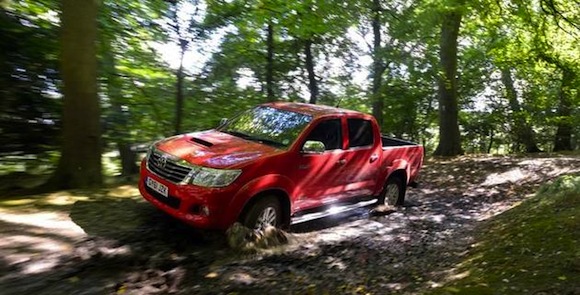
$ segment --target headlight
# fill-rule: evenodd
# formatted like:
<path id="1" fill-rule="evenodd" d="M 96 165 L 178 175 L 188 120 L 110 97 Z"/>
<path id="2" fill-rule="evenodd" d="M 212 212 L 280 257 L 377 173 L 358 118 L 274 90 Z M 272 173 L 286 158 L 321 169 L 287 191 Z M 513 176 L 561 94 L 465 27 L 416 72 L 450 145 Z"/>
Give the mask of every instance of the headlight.
<path id="1" fill-rule="evenodd" d="M 191 184 L 207 187 L 224 187 L 229 185 L 238 178 L 242 170 L 233 170 L 215 169 L 203 167 L 197 167 L 193 169 L 191 179 Z"/>

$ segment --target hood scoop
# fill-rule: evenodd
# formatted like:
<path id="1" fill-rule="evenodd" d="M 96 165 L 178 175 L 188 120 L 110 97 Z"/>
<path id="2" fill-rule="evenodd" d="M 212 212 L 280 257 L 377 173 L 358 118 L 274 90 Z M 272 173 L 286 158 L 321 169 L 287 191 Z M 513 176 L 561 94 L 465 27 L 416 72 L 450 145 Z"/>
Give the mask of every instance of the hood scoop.
<path id="1" fill-rule="evenodd" d="M 213 145 L 213 143 L 206 141 L 205 140 L 193 137 L 190 140 L 195 143 L 208 147 L 214 146 Z"/>

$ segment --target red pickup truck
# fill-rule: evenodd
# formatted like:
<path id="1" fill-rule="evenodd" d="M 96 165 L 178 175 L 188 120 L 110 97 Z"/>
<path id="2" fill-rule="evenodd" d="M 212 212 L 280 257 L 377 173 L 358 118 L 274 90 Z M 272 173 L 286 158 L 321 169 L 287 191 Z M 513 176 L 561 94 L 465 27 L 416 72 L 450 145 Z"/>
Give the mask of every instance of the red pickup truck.
<path id="1" fill-rule="evenodd" d="M 251 228 L 260 229 L 270 225 L 279 227 L 343 211 L 357 205 L 362 206 L 374 203 L 400 206 L 404 200 L 406 188 L 414 184 L 423 161 L 423 147 L 407 141 L 381 136 L 376 120 L 371 115 L 327 106 L 298 103 L 277 102 L 260 105 L 238 115 L 215 129 L 185 134 L 164 139 L 153 144 L 142 162 L 139 189 L 144 198 L 160 209 L 189 224 L 199 228 L 225 229 L 237 221 Z"/>

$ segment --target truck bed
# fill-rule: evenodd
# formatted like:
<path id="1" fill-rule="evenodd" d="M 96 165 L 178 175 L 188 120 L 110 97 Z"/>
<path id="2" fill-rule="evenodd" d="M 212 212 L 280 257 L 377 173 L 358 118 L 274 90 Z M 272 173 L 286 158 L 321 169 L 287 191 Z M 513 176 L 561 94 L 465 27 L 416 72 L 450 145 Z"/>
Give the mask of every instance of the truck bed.
<path id="1" fill-rule="evenodd" d="M 382 146 L 383 148 L 397 146 L 417 146 L 418 144 L 413 142 L 407 141 L 400 139 L 395 138 L 386 136 L 387 135 L 381 135 Z"/>

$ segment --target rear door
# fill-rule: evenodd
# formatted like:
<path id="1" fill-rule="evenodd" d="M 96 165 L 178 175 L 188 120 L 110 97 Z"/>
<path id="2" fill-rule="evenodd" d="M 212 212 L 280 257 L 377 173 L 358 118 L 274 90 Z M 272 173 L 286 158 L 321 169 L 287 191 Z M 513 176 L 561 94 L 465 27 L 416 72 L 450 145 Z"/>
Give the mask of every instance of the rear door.
<path id="1" fill-rule="evenodd" d="M 344 183 L 345 197 L 367 196 L 372 195 L 375 187 L 379 170 L 381 151 L 381 145 L 380 140 L 374 135 L 379 133 L 373 129 L 374 124 L 370 119 L 362 118 L 346 118 L 347 134 L 347 148 L 344 153 L 343 157 L 345 164 L 340 177 Z"/>

